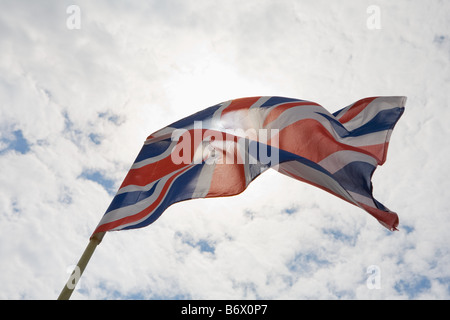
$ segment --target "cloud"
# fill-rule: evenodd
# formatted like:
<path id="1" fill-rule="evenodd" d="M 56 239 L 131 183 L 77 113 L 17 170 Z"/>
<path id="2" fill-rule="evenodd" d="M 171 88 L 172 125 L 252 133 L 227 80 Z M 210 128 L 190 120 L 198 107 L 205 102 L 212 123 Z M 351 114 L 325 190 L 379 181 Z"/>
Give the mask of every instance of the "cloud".
<path id="1" fill-rule="evenodd" d="M 0 191 L 0 248 L 2 299 L 55 299 L 68 277 L 67 268 L 77 262 L 90 236 L 149 133 L 195 112 L 228 99 L 257 95 L 278 95 L 314 100 L 333 112 L 367 95 L 408 95 L 407 110 L 392 134 L 387 162 L 373 176 L 374 196 L 400 216 L 400 232 L 390 233 L 359 209 L 316 188 L 288 178 L 271 169 L 263 174 L 241 195 L 225 198 L 192 200 L 173 205 L 152 225 L 146 229 L 108 233 L 93 257 L 72 299 L 449 299 L 449 212 L 446 198 L 449 182 L 447 137 L 449 66 L 448 5 L 442 2 L 379 1 L 381 30 L 369 30 L 367 24 L 369 1 L 314 2 L 268 1 L 114 1 L 77 1 L 81 13 L 80 30 L 66 27 L 68 1 L 3 1 L 0 16 Z M 381 289 L 368 288 L 369 266 L 379 266 Z"/>

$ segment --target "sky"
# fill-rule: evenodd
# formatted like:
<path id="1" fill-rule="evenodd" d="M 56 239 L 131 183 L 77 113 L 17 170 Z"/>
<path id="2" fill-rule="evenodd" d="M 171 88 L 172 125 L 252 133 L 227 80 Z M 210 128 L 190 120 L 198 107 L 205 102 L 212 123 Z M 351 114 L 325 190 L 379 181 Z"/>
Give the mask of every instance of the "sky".
<path id="1" fill-rule="evenodd" d="M 3 0 L 0 12 L 0 212 L 0 299 L 56 299 L 147 136 L 175 121 L 220 102 L 242 97 L 275 95 L 315 101 L 332 113 L 362 98 L 374 96 L 408 96 L 406 110 L 392 134 L 387 161 L 373 175 L 374 197 L 400 216 L 399 232 L 389 232 L 367 213 L 323 191 L 270 170 L 261 175 L 240 195 L 226 198 L 190 200 L 171 206 L 154 224 L 142 229 L 107 233 L 92 258 L 71 299 L 279 299 L 294 300 L 313 299 L 446 300 L 450 298 L 450 206 L 447 201 L 450 172 L 448 162 L 450 67 L 450 2 L 437 0 L 353 0 L 333 1 L 279 0 L 89 1 Z"/>

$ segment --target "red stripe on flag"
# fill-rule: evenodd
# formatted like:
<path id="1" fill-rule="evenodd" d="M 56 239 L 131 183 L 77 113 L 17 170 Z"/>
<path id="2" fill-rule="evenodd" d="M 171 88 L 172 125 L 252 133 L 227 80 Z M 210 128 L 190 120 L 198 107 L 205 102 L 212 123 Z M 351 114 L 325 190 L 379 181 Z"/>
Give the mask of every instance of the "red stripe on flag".
<path id="1" fill-rule="evenodd" d="M 359 203 L 364 209 L 378 220 L 381 224 L 387 228 L 392 231 L 397 230 L 397 226 L 399 225 L 399 219 L 397 214 L 393 212 L 389 211 L 385 211 L 375 208 L 369 206 L 362 203 Z"/>
<path id="2" fill-rule="evenodd" d="M 244 166 L 243 164 L 216 164 L 211 182 L 210 188 L 206 198 L 212 197 L 227 196 L 236 195 L 244 191 L 246 187 L 246 182 Z"/>
<path id="3" fill-rule="evenodd" d="M 389 147 L 389 142 L 386 142 L 386 143 L 374 145 L 364 146 L 357 147 L 360 149 L 365 151 L 370 155 L 371 155 L 376 159 L 378 164 L 381 165 L 385 163 L 387 155 L 388 145 Z"/>
<path id="4" fill-rule="evenodd" d="M 123 225 L 138 221 L 143 218 L 155 209 L 160 203 L 164 198 L 170 186 L 174 179 L 183 173 L 187 170 L 193 166 L 191 165 L 174 175 L 166 182 L 157 199 L 149 206 L 147 208 L 136 214 L 119 219 L 99 226 L 93 233 L 94 234 L 101 232 L 105 232 L 113 229 Z"/>
<path id="5" fill-rule="evenodd" d="M 206 129 L 198 130 L 191 129 L 183 134 L 170 155 L 165 158 L 137 169 L 130 169 L 120 188 L 130 185 L 144 186 L 188 165 L 192 163 L 195 151 L 202 141 Z M 172 154 L 177 157 L 181 158 L 177 160 L 183 163 L 175 164 L 172 159 Z M 189 152 L 189 155 L 181 155 L 185 152 Z M 195 138 L 198 134 L 198 139 Z"/>
<path id="6" fill-rule="evenodd" d="M 378 97 L 372 97 L 368 98 L 362 99 L 356 102 L 339 120 L 339 122 L 343 124 L 350 121 L 351 120 L 355 117 L 363 110 L 367 107 L 367 105 L 373 101 Z"/>
<path id="7" fill-rule="evenodd" d="M 154 181 L 158 180 L 167 175 L 188 165 L 183 163 L 178 165 L 174 164 L 170 156 L 159 161 L 145 166 L 141 168 L 135 169 L 130 169 L 121 186 L 119 187 L 122 188 L 131 185 L 144 186 Z"/>
<path id="8" fill-rule="evenodd" d="M 318 121 L 313 119 L 304 119 L 286 127 L 279 133 L 279 139 L 280 149 L 282 149 L 298 155 L 317 163 L 328 157 L 330 155 L 338 151 L 349 150 L 358 152 L 373 156 L 372 152 L 381 150 L 375 146 L 355 147 L 342 143 L 336 141 L 329 131 Z"/>
<path id="9" fill-rule="evenodd" d="M 246 98 L 236 99 L 231 102 L 231 104 L 222 111 L 222 115 L 226 114 L 230 112 L 236 111 L 244 109 L 248 109 L 262 97 L 248 97 L 250 98 Z"/>
<path id="10" fill-rule="evenodd" d="M 302 101 L 304 102 L 297 102 L 285 103 L 273 108 L 266 118 L 263 125 L 264 127 L 268 125 L 271 122 L 275 120 L 285 111 L 291 108 L 299 106 L 311 105 L 320 106 L 316 103 L 307 101 Z"/>

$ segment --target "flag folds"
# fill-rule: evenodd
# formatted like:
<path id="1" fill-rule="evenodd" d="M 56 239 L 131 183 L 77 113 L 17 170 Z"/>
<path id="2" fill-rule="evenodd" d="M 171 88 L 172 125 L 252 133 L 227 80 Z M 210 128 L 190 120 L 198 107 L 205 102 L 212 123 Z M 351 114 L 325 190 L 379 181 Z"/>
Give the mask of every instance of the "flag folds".
<path id="1" fill-rule="evenodd" d="M 361 208 L 369 213 L 388 229 L 395 230 L 399 221 L 397 215 L 373 198 L 371 178 L 377 166 L 385 162 L 391 132 L 404 111 L 406 97 L 373 97 L 360 100 L 332 114 L 317 103 L 297 99 L 267 96 L 237 99 L 218 104 L 176 122 L 150 135 L 147 139 L 114 198 L 93 234 L 107 231 L 140 228 L 152 223 L 172 204 L 189 199 L 228 196 L 239 194 L 260 174 L 270 168 L 295 179 L 314 185 Z"/>

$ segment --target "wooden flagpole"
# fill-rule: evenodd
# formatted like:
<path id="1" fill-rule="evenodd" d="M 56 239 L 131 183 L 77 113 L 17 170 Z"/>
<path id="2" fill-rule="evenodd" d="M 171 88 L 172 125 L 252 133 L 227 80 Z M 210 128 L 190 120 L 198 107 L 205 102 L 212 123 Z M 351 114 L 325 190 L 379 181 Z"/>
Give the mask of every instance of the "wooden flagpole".
<path id="1" fill-rule="evenodd" d="M 59 295 L 58 300 L 69 300 L 78 282 L 86 267 L 96 248 L 101 242 L 106 232 L 102 232 L 94 235 L 90 240 L 84 252 L 80 258 L 75 268 L 64 287 Z"/>

